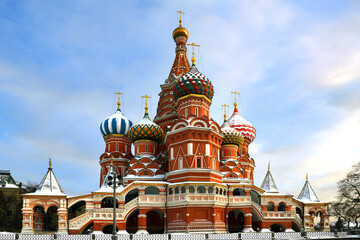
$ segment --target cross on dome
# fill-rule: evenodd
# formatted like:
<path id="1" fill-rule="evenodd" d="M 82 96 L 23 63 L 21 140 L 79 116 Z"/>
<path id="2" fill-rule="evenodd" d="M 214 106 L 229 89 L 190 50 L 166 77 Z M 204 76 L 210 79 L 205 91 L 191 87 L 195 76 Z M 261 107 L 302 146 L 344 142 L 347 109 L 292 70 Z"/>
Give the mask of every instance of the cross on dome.
<path id="1" fill-rule="evenodd" d="M 234 104 L 236 110 L 237 107 L 237 95 L 240 95 L 240 93 L 236 91 L 232 92 L 231 93 L 235 95 L 235 101 Z"/>
<path id="2" fill-rule="evenodd" d="M 140 97 L 145 98 L 145 114 L 148 114 L 148 103 L 147 102 L 148 98 L 151 98 L 151 96 L 145 95 Z"/>
<path id="3" fill-rule="evenodd" d="M 124 94 L 120 92 L 116 92 L 118 93 L 114 93 L 118 95 L 117 107 L 118 105 L 117 109 L 120 110 L 121 103 L 120 102 L 120 95 Z"/>
<path id="4" fill-rule="evenodd" d="M 192 52 L 192 56 L 191 60 L 193 65 L 195 65 L 196 60 L 195 55 L 195 51 L 194 50 L 196 45 L 196 47 L 200 47 L 200 45 L 198 45 L 193 42 L 194 43 L 188 44 L 186 44 L 192 46 L 193 50 Z"/>
<path id="5" fill-rule="evenodd" d="M 179 18 L 180 27 L 182 22 L 181 15 L 181 14 L 185 14 L 185 12 L 182 12 L 181 10 L 176 12 L 180 14 L 180 20 Z"/>
<path id="6" fill-rule="evenodd" d="M 224 104 L 220 106 L 224 107 L 224 121 L 227 121 L 227 108 L 230 106 L 228 105 Z"/>
<path id="7" fill-rule="evenodd" d="M 51 170 L 52 168 L 52 162 L 50 156 L 49 159 L 49 168 L 47 169 Z"/>

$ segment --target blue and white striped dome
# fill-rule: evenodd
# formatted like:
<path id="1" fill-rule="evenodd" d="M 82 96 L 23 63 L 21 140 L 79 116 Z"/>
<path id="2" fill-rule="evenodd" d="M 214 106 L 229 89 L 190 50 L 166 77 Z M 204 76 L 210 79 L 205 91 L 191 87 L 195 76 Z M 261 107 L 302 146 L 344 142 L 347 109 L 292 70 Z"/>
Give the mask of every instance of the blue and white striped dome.
<path id="1" fill-rule="evenodd" d="M 127 135 L 128 132 L 131 126 L 133 125 L 131 121 L 123 115 L 120 109 L 118 109 L 114 114 L 103 121 L 100 126 L 100 130 L 103 136 L 109 135 L 112 134 L 118 134 Z"/>

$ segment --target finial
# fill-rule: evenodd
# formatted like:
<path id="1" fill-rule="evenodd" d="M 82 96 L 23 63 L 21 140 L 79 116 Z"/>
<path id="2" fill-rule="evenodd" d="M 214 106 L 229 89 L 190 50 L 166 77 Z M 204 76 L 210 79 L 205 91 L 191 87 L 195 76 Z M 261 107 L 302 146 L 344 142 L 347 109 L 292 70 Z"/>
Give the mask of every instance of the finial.
<path id="1" fill-rule="evenodd" d="M 145 114 L 148 114 L 148 106 L 147 99 L 150 98 L 151 98 L 151 96 L 145 95 L 146 96 L 142 96 L 140 97 L 145 98 Z"/>
<path id="2" fill-rule="evenodd" d="M 111 164 L 109 165 L 113 165 L 113 156 L 111 156 Z"/>
<path id="3" fill-rule="evenodd" d="M 240 93 L 236 91 L 232 92 L 231 93 L 235 95 L 235 99 L 234 106 L 236 110 L 237 108 L 237 95 L 240 95 Z"/>
<path id="4" fill-rule="evenodd" d="M 224 104 L 220 106 L 224 107 L 224 122 L 228 121 L 227 120 L 227 116 L 226 111 L 227 111 L 227 107 L 229 107 L 229 105 Z"/>
<path id="5" fill-rule="evenodd" d="M 195 65 L 196 60 L 195 55 L 195 50 L 194 52 L 195 47 L 194 49 L 195 45 L 196 47 L 200 47 L 200 45 L 198 45 L 193 42 L 194 43 L 188 44 L 186 44 L 192 46 L 193 47 L 192 56 L 191 60 L 193 65 Z"/>
<path id="6" fill-rule="evenodd" d="M 270 171 L 270 162 L 269 160 L 268 167 L 268 171 Z"/>
<path id="7" fill-rule="evenodd" d="M 182 23 L 181 14 L 186 14 L 180 10 L 181 11 L 177 11 L 180 15 L 179 23 L 181 27 Z"/>
<path id="8" fill-rule="evenodd" d="M 47 169 L 52 170 L 52 162 L 50 156 L 49 159 L 49 168 Z"/>
<path id="9" fill-rule="evenodd" d="M 308 171 L 306 174 L 306 182 L 308 182 Z"/>
<path id="10" fill-rule="evenodd" d="M 118 93 L 114 93 L 118 95 L 117 108 L 119 111 L 120 109 L 121 104 L 120 101 L 120 95 L 124 94 L 120 92 L 116 92 Z"/>

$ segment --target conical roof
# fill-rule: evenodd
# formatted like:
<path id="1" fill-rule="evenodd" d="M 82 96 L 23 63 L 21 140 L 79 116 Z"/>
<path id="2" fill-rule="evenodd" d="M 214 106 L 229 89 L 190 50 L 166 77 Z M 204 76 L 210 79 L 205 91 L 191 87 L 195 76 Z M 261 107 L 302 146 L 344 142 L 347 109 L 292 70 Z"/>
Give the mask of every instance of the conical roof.
<path id="1" fill-rule="evenodd" d="M 306 181 L 297 199 L 303 202 L 320 202 L 320 201 L 316 195 L 315 192 L 311 186 L 309 181 L 308 180 L 308 175 L 306 178 Z"/>
<path id="2" fill-rule="evenodd" d="M 34 193 L 30 193 L 30 195 L 54 195 L 56 196 L 61 195 L 65 195 L 65 194 L 58 181 L 52 169 L 51 164 L 51 159 L 49 162 L 49 167 L 47 172 L 41 182 L 38 188 Z"/>
<path id="3" fill-rule="evenodd" d="M 268 170 L 267 172 L 261 186 L 261 189 L 265 190 L 265 192 L 274 193 L 278 193 L 279 191 L 276 185 L 272 175 L 270 171 L 270 162 L 269 164 Z"/>

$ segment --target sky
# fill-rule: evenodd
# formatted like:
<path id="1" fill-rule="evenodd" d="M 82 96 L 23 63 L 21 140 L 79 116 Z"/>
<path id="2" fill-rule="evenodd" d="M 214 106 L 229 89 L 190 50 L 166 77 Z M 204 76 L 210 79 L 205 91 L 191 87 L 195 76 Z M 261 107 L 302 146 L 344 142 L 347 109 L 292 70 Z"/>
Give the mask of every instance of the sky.
<path id="1" fill-rule="evenodd" d="M 240 91 L 239 111 L 241 115 L 252 123 L 257 131 L 257 137 L 250 146 L 250 153 L 255 161 L 255 185 L 260 186 L 267 170 L 267 164 L 271 161 L 271 172 L 280 191 L 298 196 L 304 184 L 307 171 L 312 186 L 321 201 L 333 201 L 336 194 L 336 182 L 344 177 L 354 164 L 360 161 L 360 62 L 360 1 L 309 1 L 274 1 L 270 0 L 226 1 L 207 0 L 201 1 L 117 1 L 113 0 L 97 1 L 0 1 L 0 170 L 10 170 L 15 180 L 25 183 L 29 181 L 39 183 L 47 171 L 48 157 L 52 157 L 54 172 L 67 195 L 85 194 L 98 189 L 100 177 L 99 158 L 106 148 L 99 129 L 100 123 L 116 111 L 116 92 L 122 92 L 122 111 L 133 122 L 140 121 L 144 112 L 144 103 L 140 96 L 150 94 L 150 115 L 155 117 L 160 86 L 167 78 L 175 56 L 175 46 L 171 33 L 178 25 L 178 10 L 184 11 L 183 22 L 190 34 L 188 43 L 194 42 L 201 47 L 196 50 L 197 68 L 211 80 L 215 91 L 210 116 L 221 125 L 223 121 L 222 103 L 233 106 L 234 100 L 231 91 Z"/>

